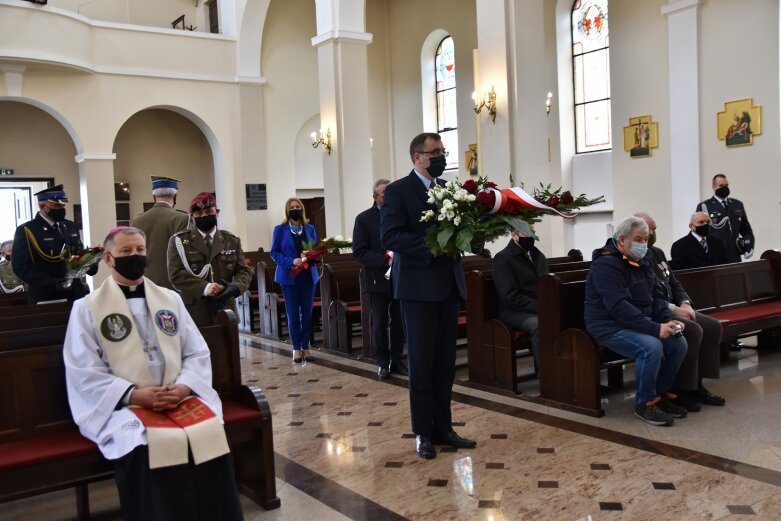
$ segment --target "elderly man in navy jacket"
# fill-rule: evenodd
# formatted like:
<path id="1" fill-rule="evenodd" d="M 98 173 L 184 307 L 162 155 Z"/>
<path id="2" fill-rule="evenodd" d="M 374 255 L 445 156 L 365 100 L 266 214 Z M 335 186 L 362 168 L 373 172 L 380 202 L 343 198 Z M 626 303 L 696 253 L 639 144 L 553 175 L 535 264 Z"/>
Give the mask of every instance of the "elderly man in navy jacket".
<path id="1" fill-rule="evenodd" d="M 643 219 L 632 216 L 625 219 L 616 227 L 614 235 L 603 248 L 594 251 L 592 263 L 586 280 L 584 314 L 587 331 L 601 344 L 623 356 L 634 358 L 637 387 L 635 415 L 640 419 L 654 425 L 672 425 L 675 417 L 684 417 L 687 413 L 686 409 L 672 404 L 668 393 L 687 351 L 687 343 L 682 334 L 683 324 L 676 320 L 656 281 L 652 264 L 647 256 L 648 226 Z"/>
<path id="2" fill-rule="evenodd" d="M 447 153 L 439 135 L 432 133 L 423 133 L 415 137 L 410 144 L 410 156 L 415 168 L 410 174 L 388 185 L 381 211 L 381 241 L 384 248 L 394 252 L 391 277 L 395 297 L 400 300 L 408 347 L 410 403 L 413 431 L 416 435 L 416 451 L 424 459 L 434 458 L 436 454 L 433 444 L 439 443 L 461 448 L 476 447 L 476 442 L 461 437 L 453 431 L 450 404 L 455 372 L 455 358 L 459 299 L 466 297 L 465 280 L 460 255 L 433 257 L 424 239 L 431 223 L 420 221 L 422 212 L 429 209 L 427 190 L 434 185 L 445 169 Z"/>
<path id="3" fill-rule="evenodd" d="M 387 379 L 392 372 L 407 376 L 407 369 L 402 359 L 403 353 L 404 336 L 401 320 L 399 300 L 393 299 L 389 280 L 386 274 L 392 261 L 392 253 L 382 247 L 380 239 L 380 209 L 383 205 L 385 188 L 391 182 L 385 178 L 374 182 L 373 193 L 374 203 L 372 207 L 362 212 L 356 217 L 353 233 L 353 255 L 363 266 L 361 273 L 363 286 L 369 294 L 371 310 L 371 339 L 373 355 L 378 364 L 378 378 Z"/>

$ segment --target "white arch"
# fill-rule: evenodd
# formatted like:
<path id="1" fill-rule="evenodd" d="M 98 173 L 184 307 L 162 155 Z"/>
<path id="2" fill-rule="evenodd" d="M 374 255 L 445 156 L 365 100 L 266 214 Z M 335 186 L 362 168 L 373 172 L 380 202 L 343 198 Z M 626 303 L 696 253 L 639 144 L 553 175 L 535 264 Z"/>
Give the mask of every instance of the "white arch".
<path id="1" fill-rule="evenodd" d="M 59 112 L 50 106 L 43 103 L 35 99 L 18 96 L 0 96 L 0 101 L 12 101 L 27 104 L 35 107 L 43 111 L 51 116 L 62 125 L 72 140 L 76 150 L 76 156 L 84 152 L 84 148 L 83 143 L 78 133 L 72 124 Z"/>
<path id="2" fill-rule="evenodd" d="M 237 74 L 240 80 L 255 79 L 263 84 L 261 57 L 262 36 L 269 6 L 271 0 L 253 0 L 246 3 L 237 37 Z"/>
<path id="3" fill-rule="evenodd" d="M 436 96 L 431 93 L 435 92 L 436 85 L 434 72 L 435 68 L 435 54 L 439 45 L 443 39 L 451 34 L 443 29 L 435 29 L 426 38 L 421 47 L 420 64 L 421 62 L 421 86 L 423 125 L 423 130 L 427 132 L 437 132 L 437 116 Z"/>

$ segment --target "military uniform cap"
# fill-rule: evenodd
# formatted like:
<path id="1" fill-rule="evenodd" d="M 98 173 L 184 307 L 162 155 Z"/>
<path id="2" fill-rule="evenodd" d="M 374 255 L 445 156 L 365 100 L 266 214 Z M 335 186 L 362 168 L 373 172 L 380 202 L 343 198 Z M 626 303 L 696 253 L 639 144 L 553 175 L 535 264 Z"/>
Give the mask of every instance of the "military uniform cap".
<path id="1" fill-rule="evenodd" d="M 68 199 L 62 184 L 39 191 L 34 194 L 37 198 L 39 203 L 44 202 L 50 202 L 63 204 L 68 202 Z"/>
<path id="2" fill-rule="evenodd" d="M 158 176 L 151 176 L 151 181 L 152 189 L 169 188 L 178 189 L 178 183 L 182 182 L 180 180 L 168 177 Z"/>
<path id="3" fill-rule="evenodd" d="M 190 205 L 190 212 L 202 211 L 207 208 L 216 207 L 216 198 L 214 193 L 210 192 L 201 192 L 195 196 Z"/>

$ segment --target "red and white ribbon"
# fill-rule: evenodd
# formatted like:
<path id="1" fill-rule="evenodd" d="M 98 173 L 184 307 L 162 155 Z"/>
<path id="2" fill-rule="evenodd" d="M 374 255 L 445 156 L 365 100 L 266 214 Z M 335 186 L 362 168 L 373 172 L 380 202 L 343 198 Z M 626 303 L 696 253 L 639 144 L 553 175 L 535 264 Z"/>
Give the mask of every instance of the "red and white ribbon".
<path id="1" fill-rule="evenodd" d="M 549 211 L 569 219 L 577 217 L 575 213 L 566 214 L 559 211 L 538 201 L 520 187 L 514 187 L 500 190 L 493 188 L 486 189 L 495 193 L 495 201 L 493 209 L 488 213 L 495 213 L 505 210 L 510 200 L 514 201 L 524 208 L 535 210 Z"/>

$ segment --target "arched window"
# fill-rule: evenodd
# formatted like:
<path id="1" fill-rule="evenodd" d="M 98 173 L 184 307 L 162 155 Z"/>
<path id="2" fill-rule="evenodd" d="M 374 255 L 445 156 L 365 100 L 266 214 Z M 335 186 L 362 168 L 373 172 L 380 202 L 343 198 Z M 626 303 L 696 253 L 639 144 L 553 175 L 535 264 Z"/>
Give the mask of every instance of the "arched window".
<path id="1" fill-rule="evenodd" d="M 608 7 L 608 0 L 576 0 L 573 5 L 571 23 L 573 66 L 576 154 L 611 149 L 609 40 Z"/>
<path id="2" fill-rule="evenodd" d="M 455 57 L 453 40 L 451 36 L 447 36 L 442 40 L 437 48 L 435 56 L 435 83 L 437 118 L 437 132 L 441 135 L 443 144 L 449 152 L 447 169 L 458 169 L 459 163 L 457 124 L 456 81 L 455 70 Z"/>

